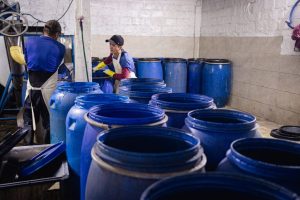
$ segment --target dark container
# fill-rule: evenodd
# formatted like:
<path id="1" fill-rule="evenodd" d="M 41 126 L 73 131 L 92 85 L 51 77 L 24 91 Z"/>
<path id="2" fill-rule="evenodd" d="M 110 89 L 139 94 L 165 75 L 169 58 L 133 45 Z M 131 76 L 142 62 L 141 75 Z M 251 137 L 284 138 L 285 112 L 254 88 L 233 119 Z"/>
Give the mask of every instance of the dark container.
<path id="1" fill-rule="evenodd" d="M 221 59 L 206 59 L 204 64 L 202 72 L 202 94 L 213 98 L 218 108 L 220 107 L 224 107 L 227 103 L 229 99 L 231 93 L 232 75 L 232 65 L 230 61 L 229 60 Z"/>
<path id="2" fill-rule="evenodd" d="M 215 108 L 215 105 L 212 98 L 202 95 L 197 94 L 181 93 L 167 93 L 163 94 L 157 94 L 153 95 L 149 104 L 152 105 L 160 107 L 162 109 L 164 109 L 169 118 L 167 124 L 168 127 L 181 128 L 184 126 L 185 122 L 185 118 L 187 117 L 187 113 L 193 110 L 198 109 L 211 109 Z"/>
<path id="3" fill-rule="evenodd" d="M 173 89 L 171 90 L 175 93 L 185 93 L 187 88 L 187 61 L 186 59 L 176 58 L 170 58 L 168 59 L 164 59 L 164 80 L 168 88 L 169 87 Z"/>
<path id="4" fill-rule="evenodd" d="M 163 75 L 162 64 L 161 60 L 156 58 L 141 58 L 137 60 L 137 67 L 136 69 L 138 78 L 150 78 L 163 79 Z"/>
<path id="5" fill-rule="evenodd" d="M 102 132 L 97 138 L 97 142 L 94 147 L 91 154 L 93 159 L 89 173 L 86 190 L 86 199 L 93 200 L 101 199 L 110 200 L 119 200 L 138 199 L 145 188 L 156 181 L 166 177 L 174 176 L 188 173 L 196 171 L 200 172 L 203 171 L 206 160 L 198 139 L 181 130 L 162 127 L 155 127 L 139 126 L 137 127 L 125 127 Z"/>
<path id="6" fill-rule="evenodd" d="M 262 138 L 245 138 L 234 141 L 231 145 L 230 149 L 227 153 L 226 157 L 219 165 L 217 170 L 219 171 L 250 175 L 268 180 L 283 186 L 299 194 L 300 194 L 300 145 L 296 143 L 282 140 Z"/>
<path id="7" fill-rule="evenodd" d="M 214 170 L 218 165 L 221 160 L 225 157 L 226 151 L 230 148 L 230 144 L 235 140 L 240 138 L 251 137 L 259 137 L 258 127 L 255 116 L 243 112 L 225 109 L 211 109 L 207 110 L 195 110 L 188 113 L 188 116 L 185 120 L 185 124 L 187 129 L 194 135 L 199 138 L 207 156 L 207 164 L 206 169 L 210 170 Z"/>
<path id="8" fill-rule="evenodd" d="M 280 186 L 264 180 L 246 176 L 222 173 L 206 173 L 204 174 L 196 173 L 186 175 L 169 178 L 160 181 L 153 184 L 145 190 L 140 199 L 141 200 L 196 200 L 203 199 L 214 200 L 219 199 L 242 200 L 299 200 L 299 197 L 294 193 Z"/>
<path id="9" fill-rule="evenodd" d="M 66 161 L 63 157 L 59 160 L 47 167 L 42 170 L 37 174 L 33 174 L 32 176 L 15 179 L 16 175 L 20 168 L 20 164 L 21 164 L 30 159 L 45 149 L 52 145 L 33 145 L 31 146 L 21 146 L 13 148 L 9 153 L 4 156 L 1 166 L 0 185 L 0 199 L 7 200 L 11 199 L 16 200 L 35 200 L 46 199 L 51 196 L 55 199 L 65 199 L 66 197 L 64 191 L 64 181 L 69 177 L 68 165 Z M 51 186 L 58 182 L 59 188 L 55 193 L 54 191 L 50 192 L 48 191 Z"/>

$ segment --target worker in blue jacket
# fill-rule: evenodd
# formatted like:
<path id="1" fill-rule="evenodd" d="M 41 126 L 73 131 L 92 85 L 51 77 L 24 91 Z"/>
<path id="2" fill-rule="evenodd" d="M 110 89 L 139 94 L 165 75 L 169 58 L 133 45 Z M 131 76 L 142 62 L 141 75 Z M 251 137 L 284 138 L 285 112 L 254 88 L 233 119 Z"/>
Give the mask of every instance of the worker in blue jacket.
<path id="1" fill-rule="evenodd" d="M 102 62 L 93 68 L 93 71 L 101 70 L 110 77 L 114 80 L 114 89 L 115 93 L 119 93 L 119 82 L 121 79 L 130 78 L 136 78 L 135 72 L 135 68 L 133 60 L 133 58 L 123 49 L 124 41 L 123 37 L 120 35 L 114 35 L 110 38 L 105 41 L 109 43 L 110 51 L 110 55 Z"/>
<path id="2" fill-rule="evenodd" d="M 35 138 L 37 143 L 50 143 L 50 137 L 49 102 L 52 92 L 55 90 L 58 77 L 58 68 L 63 62 L 65 51 L 65 46 L 57 41 L 58 38 L 61 33 L 61 27 L 58 21 L 54 20 L 51 20 L 45 23 L 42 36 L 30 38 L 26 41 L 25 46 L 24 55 L 22 52 L 22 48 L 15 46 L 10 49 L 13 59 L 20 64 L 27 64 L 28 74 L 28 78 L 23 117 L 24 121 L 24 126 L 28 126 L 32 128 L 30 136 L 26 138 L 26 143 L 33 143 Z M 36 133 L 34 139 L 34 132 Z"/>

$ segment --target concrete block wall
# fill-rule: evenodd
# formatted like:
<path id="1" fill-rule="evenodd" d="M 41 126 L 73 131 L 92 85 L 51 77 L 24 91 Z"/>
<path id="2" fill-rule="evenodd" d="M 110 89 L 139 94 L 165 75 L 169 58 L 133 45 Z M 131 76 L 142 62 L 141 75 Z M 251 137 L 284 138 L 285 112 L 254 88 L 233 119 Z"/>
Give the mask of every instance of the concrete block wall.
<path id="1" fill-rule="evenodd" d="M 228 58 L 233 61 L 233 87 L 230 103 L 231 107 L 249 112 L 259 117 L 281 124 L 300 124 L 300 54 L 293 52 L 294 42 L 290 39 L 291 31 L 284 23 L 289 13 L 293 1 L 281 0 L 263 0 L 249 1 L 245 0 L 241 1 L 237 0 L 203 0 L 200 45 L 200 57 Z M 299 18 L 296 14 L 295 23 L 300 23 Z"/>
<path id="2" fill-rule="evenodd" d="M 198 53 L 198 49 L 196 50 L 200 33 L 200 23 L 201 19 L 200 12 L 200 1 L 194 0 L 113 0 L 91 0 L 92 39 L 92 55 L 101 57 L 109 54 L 108 45 L 103 41 L 115 34 L 119 34 L 124 36 L 125 40 L 124 48 L 135 57 L 185 57 L 183 58 L 193 57 L 195 53 Z"/>
<path id="3" fill-rule="evenodd" d="M 53 0 L 49 1 L 41 0 L 19 0 L 20 7 L 22 13 L 28 13 L 32 15 L 36 18 L 42 21 L 46 21 L 54 19 L 57 19 L 63 15 L 69 5 L 70 1 L 72 0 Z M 69 10 L 65 15 L 60 21 L 62 28 L 63 33 L 67 35 L 74 35 L 75 29 L 75 0 L 74 1 Z M 31 16 L 26 15 L 24 16 L 28 19 L 30 27 L 31 26 L 43 26 L 44 24 L 31 17 Z"/>

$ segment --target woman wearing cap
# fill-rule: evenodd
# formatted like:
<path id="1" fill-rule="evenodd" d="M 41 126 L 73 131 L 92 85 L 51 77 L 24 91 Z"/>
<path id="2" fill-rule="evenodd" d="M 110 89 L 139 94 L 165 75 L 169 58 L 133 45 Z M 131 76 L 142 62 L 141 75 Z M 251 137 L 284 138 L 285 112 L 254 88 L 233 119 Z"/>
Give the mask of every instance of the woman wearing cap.
<path id="1" fill-rule="evenodd" d="M 37 143 L 50 143 L 50 134 L 49 108 L 48 104 L 50 97 L 56 86 L 58 77 L 57 73 L 58 67 L 62 64 L 65 52 L 65 48 L 63 44 L 59 43 L 57 40 L 61 32 L 61 27 L 58 21 L 54 20 L 51 20 L 45 23 L 42 36 L 30 38 L 25 42 L 25 56 L 24 56 L 20 47 L 16 46 L 11 47 L 10 51 L 12 56 L 15 61 L 21 64 L 27 64 L 28 72 L 28 78 L 25 102 L 23 112 L 24 126 L 28 126 L 32 128 L 31 134 L 25 139 L 25 143 L 33 143 L 33 131 L 37 131 L 35 135 Z M 36 127 L 37 124 L 41 125 L 43 127 Z"/>
<path id="2" fill-rule="evenodd" d="M 104 70 L 103 72 L 114 79 L 115 79 L 114 89 L 115 93 L 118 93 L 119 87 L 119 82 L 121 79 L 128 78 L 136 78 L 135 74 L 135 70 L 134 63 L 132 58 L 122 47 L 124 43 L 124 40 L 122 36 L 118 35 L 113 35 L 111 38 L 106 40 L 106 42 L 109 42 L 111 54 L 102 62 L 100 63 L 95 67 L 93 69 L 94 72 L 101 69 Z"/>

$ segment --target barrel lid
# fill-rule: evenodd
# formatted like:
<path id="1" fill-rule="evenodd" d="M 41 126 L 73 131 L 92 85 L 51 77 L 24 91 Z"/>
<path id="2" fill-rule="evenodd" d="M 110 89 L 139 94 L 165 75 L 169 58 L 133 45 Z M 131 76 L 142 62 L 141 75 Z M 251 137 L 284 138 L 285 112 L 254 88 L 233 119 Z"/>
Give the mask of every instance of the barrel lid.
<path id="1" fill-rule="evenodd" d="M 65 152 L 66 148 L 66 146 L 64 142 L 62 141 L 60 142 L 55 144 L 45 149 L 41 152 L 28 161 L 26 163 L 24 166 L 22 166 L 20 173 L 21 176 L 27 176 L 32 174 L 36 172 L 52 162 L 53 161 L 63 153 Z"/>
<path id="2" fill-rule="evenodd" d="M 232 62 L 230 60 L 226 59 L 205 59 L 204 63 L 205 61 L 205 63 L 214 64 L 229 64 Z"/>
<path id="3" fill-rule="evenodd" d="M 1 141 L 0 144 L 0 158 L 1 158 L 7 153 L 16 145 L 26 136 L 29 131 L 29 129 L 27 128 L 20 128 L 14 132 L 10 132 L 6 135 L 4 137 Z"/>
<path id="4" fill-rule="evenodd" d="M 278 129 L 273 129 L 270 134 L 272 137 L 276 138 L 285 139 L 289 140 L 300 141 L 300 126 L 283 126 Z"/>

